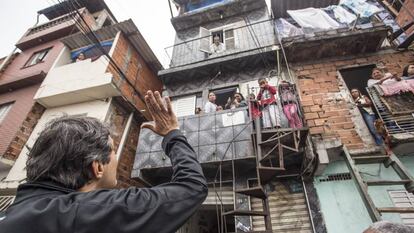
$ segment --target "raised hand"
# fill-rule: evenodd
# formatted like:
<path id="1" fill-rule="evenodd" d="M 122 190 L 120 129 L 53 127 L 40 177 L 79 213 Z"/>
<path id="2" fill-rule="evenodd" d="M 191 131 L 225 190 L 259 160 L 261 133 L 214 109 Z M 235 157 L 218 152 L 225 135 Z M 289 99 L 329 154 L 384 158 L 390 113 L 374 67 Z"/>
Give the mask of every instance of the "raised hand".
<path id="1" fill-rule="evenodd" d="M 177 117 L 176 116 L 172 109 L 172 106 L 169 98 L 164 96 L 164 101 L 158 91 L 152 92 L 153 91 L 148 91 L 145 97 L 145 101 L 149 112 L 153 118 L 153 122 L 148 122 L 144 123 L 141 127 L 150 129 L 159 135 L 164 136 L 168 134 L 171 130 L 179 129 Z"/>

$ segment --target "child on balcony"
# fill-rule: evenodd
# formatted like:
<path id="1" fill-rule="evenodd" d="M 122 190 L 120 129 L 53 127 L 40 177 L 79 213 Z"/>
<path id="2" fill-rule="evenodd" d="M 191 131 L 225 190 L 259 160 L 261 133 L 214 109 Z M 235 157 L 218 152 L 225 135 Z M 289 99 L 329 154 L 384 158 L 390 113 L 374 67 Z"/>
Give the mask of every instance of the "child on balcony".
<path id="1" fill-rule="evenodd" d="M 277 104 L 277 100 L 276 95 L 277 91 L 275 87 L 268 84 L 267 80 L 264 78 L 260 78 L 258 81 L 260 88 L 260 90 L 257 96 L 257 100 L 259 100 L 262 107 L 263 125 L 264 128 L 274 128 L 272 127 L 280 128 L 280 115 Z"/>
<path id="2" fill-rule="evenodd" d="M 284 113 L 286 117 L 288 120 L 290 128 L 302 128 L 303 125 L 298 113 L 298 109 L 297 100 L 293 86 L 288 82 L 284 81 L 283 80 L 279 86 L 279 92 L 281 99 L 282 104 Z"/>

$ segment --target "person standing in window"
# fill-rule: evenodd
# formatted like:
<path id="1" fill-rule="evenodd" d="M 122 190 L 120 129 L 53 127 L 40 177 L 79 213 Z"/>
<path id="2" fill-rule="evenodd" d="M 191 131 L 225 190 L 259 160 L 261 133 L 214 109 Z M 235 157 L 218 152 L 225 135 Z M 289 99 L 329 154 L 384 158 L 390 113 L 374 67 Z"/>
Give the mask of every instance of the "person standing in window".
<path id="1" fill-rule="evenodd" d="M 234 103 L 236 108 L 245 107 L 247 107 L 247 104 L 242 94 L 240 93 L 235 93 L 234 96 Z"/>
<path id="2" fill-rule="evenodd" d="M 375 128 L 375 122 L 376 118 L 375 114 L 372 109 L 372 104 L 371 100 L 367 97 L 361 94 L 361 92 L 356 88 L 351 89 L 351 94 L 356 105 L 359 109 L 368 128 L 370 132 L 374 138 L 377 145 L 382 145 L 383 143 L 382 137 L 379 135 Z"/>
<path id="3" fill-rule="evenodd" d="M 219 35 L 214 35 L 213 40 L 213 42 L 210 47 L 210 53 L 213 54 L 220 53 L 224 51 L 225 50 L 225 46 L 224 45 L 220 40 L 220 39 Z"/>
<path id="4" fill-rule="evenodd" d="M 204 110 L 205 113 L 209 113 L 217 111 L 217 105 L 215 104 L 216 98 L 216 96 L 214 92 L 210 92 L 208 96 L 208 101 L 205 105 Z"/>
<path id="5" fill-rule="evenodd" d="M 384 73 L 381 69 L 377 68 L 375 68 L 372 70 L 371 79 L 368 80 L 367 85 L 369 87 L 370 87 L 377 84 L 383 85 L 381 84 L 390 84 L 401 80 L 402 79 L 390 73 Z"/>
<path id="6" fill-rule="evenodd" d="M 81 52 L 78 56 L 76 60 L 76 62 L 78 62 L 84 60 L 85 60 L 85 56 L 84 53 Z"/>

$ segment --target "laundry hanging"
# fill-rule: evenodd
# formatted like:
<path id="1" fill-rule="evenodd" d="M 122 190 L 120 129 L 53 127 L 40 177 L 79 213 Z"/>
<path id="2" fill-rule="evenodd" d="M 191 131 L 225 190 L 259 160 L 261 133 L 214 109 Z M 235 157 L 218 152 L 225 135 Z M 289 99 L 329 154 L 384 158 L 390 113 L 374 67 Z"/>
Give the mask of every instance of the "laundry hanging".
<path id="1" fill-rule="evenodd" d="M 345 6 L 350 9 L 356 14 L 358 14 L 363 18 L 368 18 L 372 16 L 374 14 L 381 12 L 381 9 L 374 5 L 369 3 L 365 0 L 341 0 L 339 5 L 341 5 Z"/>
<path id="2" fill-rule="evenodd" d="M 340 27 L 340 24 L 330 17 L 327 13 L 320 9 L 312 8 L 304 8 L 306 9 L 296 10 L 288 10 L 287 13 L 303 28 L 307 28 L 323 30 L 338 28 Z"/>
<path id="3" fill-rule="evenodd" d="M 293 25 L 286 20 L 282 18 L 280 18 L 275 21 L 278 34 L 279 37 L 282 38 L 295 36 L 303 34 L 303 31 L 299 28 Z"/>
<path id="4" fill-rule="evenodd" d="M 339 22 L 345 24 L 350 24 L 356 20 L 357 18 L 358 17 L 354 14 L 345 9 L 341 6 L 335 5 L 333 5 L 326 8 L 327 9 L 333 10 L 335 19 Z"/>

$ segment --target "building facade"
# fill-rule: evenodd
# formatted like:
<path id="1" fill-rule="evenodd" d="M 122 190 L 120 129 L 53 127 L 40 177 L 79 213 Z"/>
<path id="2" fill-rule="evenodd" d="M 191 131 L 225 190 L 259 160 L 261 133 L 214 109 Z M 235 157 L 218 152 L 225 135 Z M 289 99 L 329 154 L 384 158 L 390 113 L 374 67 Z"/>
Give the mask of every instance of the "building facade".
<path id="1" fill-rule="evenodd" d="M 411 224 L 413 181 L 412 135 L 414 118 L 411 110 L 396 108 L 401 105 L 411 109 L 413 97 L 386 97 L 375 88 L 366 88 L 374 67 L 401 77 L 404 66 L 414 63 L 413 52 L 407 49 L 413 40 L 410 22 L 410 0 L 397 5 L 390 1 L 301 1 L 273 0 L 268 7 L 264 1 L 174 1 L 180 14 L 170 19 L 176 31 L 175 45 L 165 49 L 171 60 L 170 67 L 158 73 L 164 83 L 164 93 L 172 97 L 174 109 L 179 117 L 180 127 L 195 150 L 209 183 L 209 195 L 200 209 L 179 232 L 362 232 L 374 221 L 387 220 Z M 246 98 L 251 94 L 258 95 L 260 78 L 266 78 L 269 84 L 278 87 L 278 107 L 281 119 L 281 128 L 262 128 L 260 119 L 252 119 L 252 106 L 199 114 L 195 114 L 197 108 L 204 110 L 210 91 L 216 94 L 215 104 L 224 108 L 229 100 L 238 92 Z M 168 181 L 171 171 L 171 163 L 159 146 L 161 139 L 147 130 L 140 134 L 132 176 L 154 185 Z M 372 100 L 374 109 L 383 124 L 382 130 L 387 140 L 387 146 L 377 146 L 362 115 L 351 94 L 352 88 L 357 88 Z M 293 102 L 299 110 L 298 114 L 302 121 L 301 127 L 292 127 L 284 108 Z M 290 86 L 291 99 L 285 99 L 286 81 Z"/>

